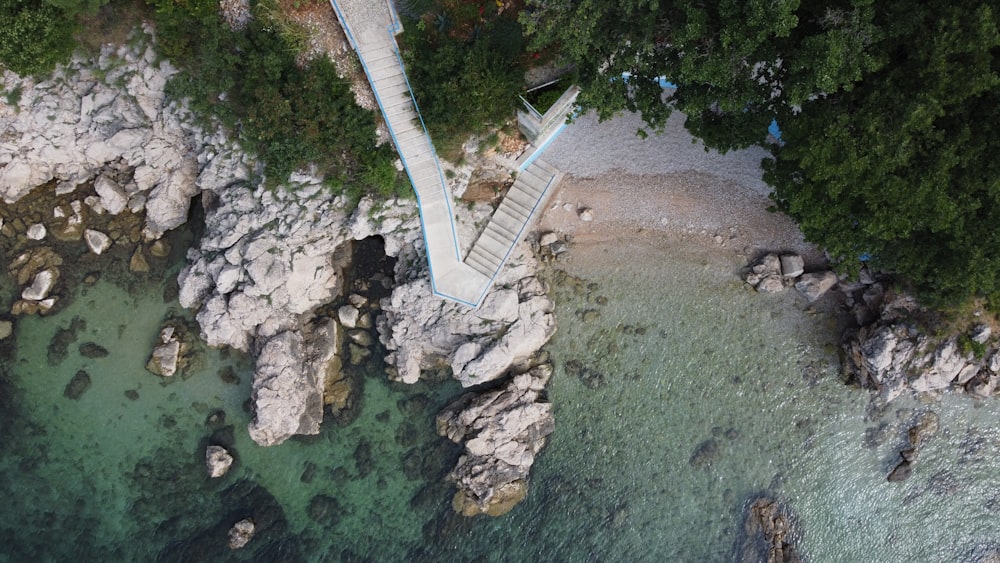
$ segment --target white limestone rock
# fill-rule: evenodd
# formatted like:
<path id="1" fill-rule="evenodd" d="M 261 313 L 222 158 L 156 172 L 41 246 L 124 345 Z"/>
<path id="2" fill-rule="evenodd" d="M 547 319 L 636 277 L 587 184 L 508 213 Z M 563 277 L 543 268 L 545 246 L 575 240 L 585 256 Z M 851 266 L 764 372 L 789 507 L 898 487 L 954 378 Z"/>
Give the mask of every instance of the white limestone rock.
<path id="1" fill-rule="evenodd" d="M 798 277 L 804 273 L 804 260 L 802 256 L 798 255 L 781 255 L 780 258 L 781 273 L 784 278 L 788 279 Z"/>
<path id="2" fill-rule="evenodd" d="M 815 302 L 838 283 L 839 279 L 835 273 L 831 271 L 825 271 L 823 272 L 803 274 L 795 284 L 795 288 L 811 303 Z"/>
<path id="3" fill-rule="evenodd" d="M 47 233 L 47 231 L 44 225 L 40 223 L 36 223 L 29 226 L 26 233 L 26 237 L 31 240 L 39 241 L 44 239 Z"/>
<path id="4" fill-rule="evenodd" d="M 438 416 L 436 422 L 438 434 L 457 443 L 464 443 L 466 449 L 448 478 L 459 487 L 452 505 L 456 511 L 467 516 L 483 514 L 498 516 L 507 512 L 526 495 L 530 469 L 537 455 L 546 443 L 546 438 L 555 429 L 551 405 L 544 400 L 541 393 L 552 374 L 551 365 L 542 365 L 514 377 L 503 388 L 480 394 L 466 394 L 445 408 Z"/>
<path id="5" fill-rule="evenodd" d="M 110 237 L 104 233 L 93 229 L 86 229 L 84 232 L 84 239 L 90 251 L 96 255 L 100 255 L 112 245 L 112 241 Z"/>
<path id="6" fill-rule="evenodd" d="M 95 190 L 100 197 L 101 206 L 109 213 L 113 215 L 119 214 L 127 207 L 128 201 L 128 196 L 118 184 L 106 176 L 101 175 L 94 183 Z"/>
<path id="7" fill-rule="evenodd" d="M 318 433 L 323 416 L 323 391 L 328 365 L 333 359 L 336 352 L 336 328 L 332 320 L 306 336 L 297 331 L 285 331 L 258 345 L 252 395 L 255 415 L 249 427 L 250 437 L 261 446 L 279 445 L 293 435 Z"/>
<path id="8" fill-rule="evenodd" d="M 35 274 L 30 285 L 23 290 L 21 295 L 22 299 L 29 301 L 41 301 L 46 298 L 58 279 L 58 273 L 54 270 L 50 269 L 46 269 Z"/>
<path id="9" fill-rule="evenodd" d="M 402 281 L 382 303 L 384 315 L 380 317 L 378 327 L 381 341 L 389 351 L 387 361 L 391 366 L 390 378 L 413 384 L 419 380 L 421 371 L 449 364 L 454 369 L 453 377 L 466 387 L 494 380 L 502 376 L 511 368 L 523 364 L 544 345 L 556 330 L 553 302 L 545 294 L 545 287 L 534 275 L 537 265 L 528 243 L 523 242 L 516 247 L 511 260 L 501 273 L 491 293 L 484 301 L 485 309 L 477 310 L 433 297 L 428 279 L 421 277 Z"/>
<path id="10" fill-rule="evenodd" d="M 225 476 L 232 465 L 234 461 L 233 456 L 223 447 L 216 445 L 211 445 L 206 448 L 205 456 L 206 468 L 210 478 L 219 478 Z"/>

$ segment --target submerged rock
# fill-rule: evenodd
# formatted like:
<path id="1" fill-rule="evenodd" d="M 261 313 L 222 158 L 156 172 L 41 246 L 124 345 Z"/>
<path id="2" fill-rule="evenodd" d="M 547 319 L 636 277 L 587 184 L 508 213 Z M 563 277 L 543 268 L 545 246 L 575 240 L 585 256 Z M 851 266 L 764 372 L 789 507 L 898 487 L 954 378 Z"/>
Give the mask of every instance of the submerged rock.
<path id="1" fill-rule="evenodd" d="M 100 255 L 111 246 L 112 242 L 109 236 L 99 231 L 91 229 L 86 229 L 84 232 L 84 239 L 90 251 L 96 255 Z"/>
<path id="2" fill-rule="evenodd" d="M 793 542 L 795 533 L 791 517 L 786 509 L 770 498 L 763 497 L 757 499 L 749 505 L 744 526 L 744 538 L 742 544 L 738 545 L 735 561 L 742 563 L 755 563 L 759 562 L 776 563 L 800 563 L 801 559 Z"/>
<path id="3" fill-rule="evenodd" d="M 78 350 L 82 356 L 93 359 L 107 357 L 109 354 L 108 350 L 101 346 L 93 342 L 86 342 L 81 344 Z"/>
<path id="4" fill-rule="evenodd" d="M 88 390 L 91 385 L 91 378 L 87 372 L 83 370 L 78 370 L 74 376 L 64 389 L 64 396 L 72 400 L 77 400 Z"/>
<path id="5" fill-rule="evenodd" d="M 228 545 L 231 550 L 241 549 L 246 546 L 255 535 L 256 529 L 254 521 L 248 518 L 236 522 L 229 531 L 228 536 L 229 538 Z"/>
<path id="6" fill-rule="evenodd" d="M 541 394 L 552 372 L 551 365 L 543 365 L 515 377 L 504 388 L 480 394 L 466 394 L 443 410 L 437 417 L 437 433 L 457 443 L 464 443 L 465 450 L 449 477 L 459 487 L 452 502 L 456 511 L 466 516 L 482 514 L 498 516 L 506 513 L 525 497 L 527 493 L 530 469 L 538 453 L 545 445 L 547 436 L 555 429 L 551 405 L 544 401 Z"/>
<path id="7" fill-rule="evenodd" d="M 161 329 L 160 338 L 161 342 L 154 349 L 151 356 L 146 365 L 147 370 L 156 375 L 167 377 L 173 376 L 177 372 L 180 357 L 182 353 L 182 345 L 175 335 L 173 327 L 166 327 Z"/>

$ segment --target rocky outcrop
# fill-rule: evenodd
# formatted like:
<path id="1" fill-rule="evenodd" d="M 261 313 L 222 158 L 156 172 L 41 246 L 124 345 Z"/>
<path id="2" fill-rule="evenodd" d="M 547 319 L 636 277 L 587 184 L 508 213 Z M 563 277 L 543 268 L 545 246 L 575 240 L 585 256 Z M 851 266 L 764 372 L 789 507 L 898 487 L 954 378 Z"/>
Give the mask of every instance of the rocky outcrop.
<path id="1" fill-rule="evenodd" d="M 156 375 L 167 377 L 173 376 L 177 372 L 179 360 L 181 356 L 181 343 L 175 335 L 174 327 L 166 327 L 161 330 L 160 337 L 160 342 L 154 349 L 146 365 L 147 370 Z"/>
<path id="2" fill-rule="evenodd" d="M 437 433 L 457 443 L 464 443 L 465 450 L 449 477 L 459 487 L 453 499 L 453 506 L 456 511 L 467 516 L 482 514 L 497 516 L 504 514 L 524 498 L 527 493 L 530 469 L 537 455 L 554 429 L 554 422 L 551 405 L 543 400 L 543 390 L 552 372 L 551 365 L 543 364 L 515 377 L 503 388 L 481 394 L 466 394 L 444 409 L 437 417 Z"/>
<path id="3" fill-rule="evenodd" d="M 805 264 L 802 256 L 791 254 L 780 255 L 771 253 L 764 255 L 748 267 L 744 274 L 744 280 L 759 292 L 764 293 L 774 293 L 782 291 L 789 285 L 793 286 L 811 303 L 815 302 L 839 283 L 839 277 L 832 271 L 825 271 L 805 273 Z"/>
<path id="4" fill-rule="evenodd" d="M 391 365 L 390 378 L 409 383 L 417 382 L 423 369 L 450 367 L 454 378 L 466 387 L 492 381 L 515 369 L 524 367 L 532 355 L 545 344 L 556 330 L 553 301 L 546 295 L 546 285 L 534 275 L 538 266 L 527 243 L 521 243 L 497 280 L 494 288 L 477 310 L 439 299 L 427 298 L 431 293 L 429 283 L 425 277 L 406 280 L 414 274 L 404 269 L 396 275 L 403 279 L 388 299 L 383 300 L 382 307 L 385 313 L 379 320 L 380 339 L 389 352 L 387 362 Z"/>
<path id="5" fill-rule="evenodd" d="M 899 482 L 907 479 L 911 476 L 913 465 L 916 461 L 921 449 L 937 432 L 939 425 L 939 416 L 932 412 L 926 412 L 919 415 L 907 431 L 907 445 L 903 447 L 899 453 L 901 459 L 886 477 L 889 482 Z"/>
<path id="6" fill-rule="evenodd" d="M 331 320 L 307 335 L 303 335 L 300 331 L 290 330 L 269 338 L 257 340 L 256 361 L 252 398 L 254 405 L 254 418 L 249 427 L 250 436 L 257 443 L 266 446 L 276 445 L 297 434 L 318 434 L 323 415 L 325 377 L 327 365 L 333 358 L 336 352 L 335 326 Z"/>
<path id="7" fill-rule="evenodd" d="M 106 47 L 95 61 L 77 58 L 45 80 L 38 82 L 6 72 L 3 76 L 3 89 L 22 91 L 17 108 L 0 105 L 0 128 L 12 142 L 0 143 L 0 195 L 9 205 L 37 187 L 51 182 L 57 193 L 68 193 L 92 181 L 98 197 L 87 198 L 89 207 L 98 213 L 146 212 L 145 236 L 151 240 L 186 221 L 190 199 L 205 187 L 201 173 L 228 145 L 222 136 L 208 136 L 195 126 L 183 106 L 165 101 L 164 86 L 176 69 L 156 55 L 149 40 L 134 46 Z M 224 177 L 227 183 L 242 175 L 230 165 L 233 175 Z M 212 175 L 214 182 L 224 178 Z"/>
<path id="8" fill-rule="evenodd" d="M 802 560 L 792 541 L 795 535 L 791 518 L 786 509 L 770 498 L 762 497 L 752 502 L 748 507 L 743 532 L 743 542 L 738 547 L 734 560 L 743 563 L 759 562 L 776 563 L 797 563 Z"/>
<path id="9" fill-rule="evenodd" d="M 228 472 L 234 461 L 233 457 L 224 447 L 216 445 L 211 445 L 206 448 L 205 459 L 206 469 L 210 478 L 218 478 L 222 477 Z"/>
<path id="10" fill-rule="evenodd" d="M 235 523 L 230 529 L 228 533 L 228 545 L 231 550 L 236 550 L 245 547 L 254 536 L 256 532 L 256 527 L 254 522 L 251 518 L 246 518 Z"/>
<path id="11" fill-rule="evenodd" d="M 318 179 L 296 175 L 288 188 L 271 189 L 236 186 L 216 194 L 206 217 L 206 232 L 197 248 L 189 250 L 189 265 L 179 274 L 180 302 L 185 307 L 200 308 L 197 317 L 207 344 L 214 346 L 227 346 L 247 351 L 254 339 L 271 337 L 299 326 L 317 307 L 329 303 L 341 290 L 345 260 L 337 257 L 338 248 L 348 240 L 378 234 L 386 236 L 386 253 L 396 250 L 409 238 L 419 237 L 419 224 L 411 203 L 389 204 L 376 212 L 366 199 L 353 213 L 345 207 L 344 199 L 329 194 Z"/>
<path id="12" fill-rule="evenodd" d="M 939 392 L 950 389 L 962 389 L 975 396 L 984 397 L 995 394 L 1000 383 L 1000 346 L 986 325 L 974 325 L 966 333 L 941 337 L 928 334 L 917 320 L 920 307 L 912 297 L 901 295 L 891 299 L 882 306 L 877 320 L 871 324 L 846 332 L 843 346 L 845 358 L 844 365 L 847 375 L 861 386 L 878 391 L 883 400 L 890 401 L 908 390 L 916 392 Z"/>

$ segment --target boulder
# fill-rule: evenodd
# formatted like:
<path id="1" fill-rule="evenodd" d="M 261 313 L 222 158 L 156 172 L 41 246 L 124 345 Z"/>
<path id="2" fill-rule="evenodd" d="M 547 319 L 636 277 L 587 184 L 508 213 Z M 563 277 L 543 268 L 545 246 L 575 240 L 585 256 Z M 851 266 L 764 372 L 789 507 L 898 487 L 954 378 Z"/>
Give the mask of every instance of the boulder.
<path id="1" fill-rule="evenodd" d="M 269 446 L 280 444 L 295 434 L 318 434 L 323 417 L 325 376 L 336 354 L 336 327 L 331 319 L 307 334 L 300 331 L 286 331 L 256 344 L 256 366 L 251 397 L 254 405 L 254 418 L 248 427 L 251 438 L 260 445 Z"/>
<path id="2" fill-rule="evenodd" d="M 84 239 L 90 251 L 97 255 L 102 254 L 105 250 L 111 246 L 112 242 L 109 236 L 99 231 L 91 229 L 86 229 L 84 232 Z"/>
<path id="3" fill-rule="evenodd" d="M 175 331 L 173 327 L 168 326 L 161 329 L 160 336 L 160 344 L 155 347 L 146 365 L 146 369 L 156 375 L 167 377 L 173 376 L 177 371 L 179 362 L 182 352 L 182 345 L 175 335 Z"/>
<path id="4" fill-rule="evenodd" d="M 23 290 L 21 295 L 22 299 L 29 301 L 41 301 L 45 299 L 53 287 L 58 277 L 58 272 L 51 269 L 47 269 L 39 272 L 35 275 L 30 286 Z"/>
<path id="5" fill-rule="evenodd" d="M 808 302 L 812 303 L 816 301 L 837 284 L 839 280 L 836 274 L 831 271 L 825 271 L 823 272 L 803 274 L 795 284 L 795 288 L 807 298 Z"/>
<path id="6" fill-rule="evenodd" d="M 168 377 L 172 376 L 176 374 L 181 351 L 181 343 L 175 340 L 155 347 L 146 365 L 146 369 L 152 373 L 159 376 Z"/>
<path id="7" fill-rule="evenodd" d="M 128 196 L 122 188 L 113 180 L 106 176 L 102 175 L 97 178 L 94 183 L 94 188 L 96 192 L 100 197 L 100 203 L 103 209 L 113 215 L 117 215 L 123 211 L 127 206 L 128 202 Z"/>
<path id="8" fill-rule="evenodd" d="M 45 238 L 47 231 L 44 225 L 40 223 L 30 225 L 26 231 L 26 235 L 28 239 L 37 241 Z"/>
<path id="9" fill-rule="evenodd" d="M 546 232 L 540 235 L 538 242 L 540 246 L 548 246 L 558 241 L 558 237 L 556 233 L 549 231 L 551 232 Z"/>
<path id="10" fill-rule="evenodd" d="M 141 245 L 137 246 L 130 259 L 129 267 L 130 271 L 137 273 L 147 273 L 150 271 L 150 267 L 146 259 Z"/>
<path id="11" fill-rule="evenodd" d="M 3 340 L 9 337 L 13 334 L 13 323 L 8 320 L 0 320 L 0 340 Z"/>
<path id="12" fill-rule="evenodd" d="M 235 550 L 240 549 L 247 545 L 254 535 L 256 530 L 255 524 L 252 519 L 246 518 L 235 523 L 228 533 L 228 545 L 231 550 Z"/>
<path id="13" fill-rule="evenodd" d="M 752 286 L 756 287 L 766 278 L 776 278 L 781 282 L 781 267 L 780 258 L 775 254 L 766 254 L 751 265 L 744 278 L 746 282 Z"/>
<path id="14" fill-rule="evenodd" d="M 756 291 L 763 293 L 776 293 L 784 290 L 784 283 L 782 277 L 772 274 L 766 276 L 759 281 L 756 286 Z"/>
<path id="15" fill-rule="evenodd" d="M 542 394 L 553 368 L 547 364 L 536 367 L 529 372 L 514 376 L 505 387 L 480 394 L 469 393 L 463 396 L 440 412 L 436 421 L 438 434 L 457 443 L 463 443 L 466 449 L 448 478 L 457 484 L 458 490 L 453 500 L 453 509 L 466 516 L 486 514 L 496 517 L 507 512 L 527 494 L 530 469 L 537 455 L 546 443 L 546 437 L 555 429 L 551 405 L 544 401 Z"/>
<path id="16" fill-rule="evenodd" d="M 594 210 L 588 207 L 584 207 L 578 210 L 578 215 L 580 220 L 586 222 L 590 222 L 594 220 L 595 216 Z"/>
<path id="17" fill-rule="evenodd" d="M 804 273 L 804 259 L 799 255 L 782 255 L 780 258 L 780 264 L 782 277 L 787 278 L 796 278 Z"/>
<path id="18" fill-rule="evenodd" d="M 234 461 L 233 456 L 223 447 L 216 445 L 211 445 L 206 448 L 205 456 L 206 468 L 210 478 L 219 478 L 224 476 L 228 471 Z"/>
<path id="19" fill-rule="evenodd" d="M 341 324 L 344 328 L 351 329 L 357 327 L 357 325 L 360 314 L 359 310 L 352 305 L 344 305 L 338 309 L 338 317 Z"/>
<path id="20" fill-rule="evenodd" d="M 985 324 L 974 326 L 972 329 L 969 336 L 975 342 L 979 344 L 985 344 L 990 338 L 992 334 L 992 330 L 990 326 Z"/>

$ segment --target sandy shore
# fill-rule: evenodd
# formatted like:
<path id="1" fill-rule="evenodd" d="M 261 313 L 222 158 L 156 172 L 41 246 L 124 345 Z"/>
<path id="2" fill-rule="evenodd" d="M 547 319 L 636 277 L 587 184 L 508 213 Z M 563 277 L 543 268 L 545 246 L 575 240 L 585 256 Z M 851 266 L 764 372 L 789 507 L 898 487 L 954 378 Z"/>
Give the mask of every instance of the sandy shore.
<path id="1" fill-rule="evenodd" d="M 642 139 L 635 134 L 642 121 L 635 115 L 625 115 L 600 124 L 593 115 L 584 116 L 569 126 L 545 151 L 544 159 L 568 173 L 549 201 L 538 228 L 573 235 L 575 244 L 640 241 L 644 244 L 699 246 L 706 250 L 732 252 L 746 260 L 768 250 L 803 253 L 810 265 L 819 266 L 824 257 L 813 245 L 806 243 L 794 222 L 785 215 L 769 211 L 768 187 L 761 179 L 760 161 L 769 155 L 763 148 L 755 148 L 723 154 L 705 150 L 703 145 L 692 138 L 683 127 L 683 116 L 677 113 L 670 120 L 663 134 Z M 579 219 L 578 210 L 585 207 L 593 209 L 595 218 L 587 223 Z"/>

